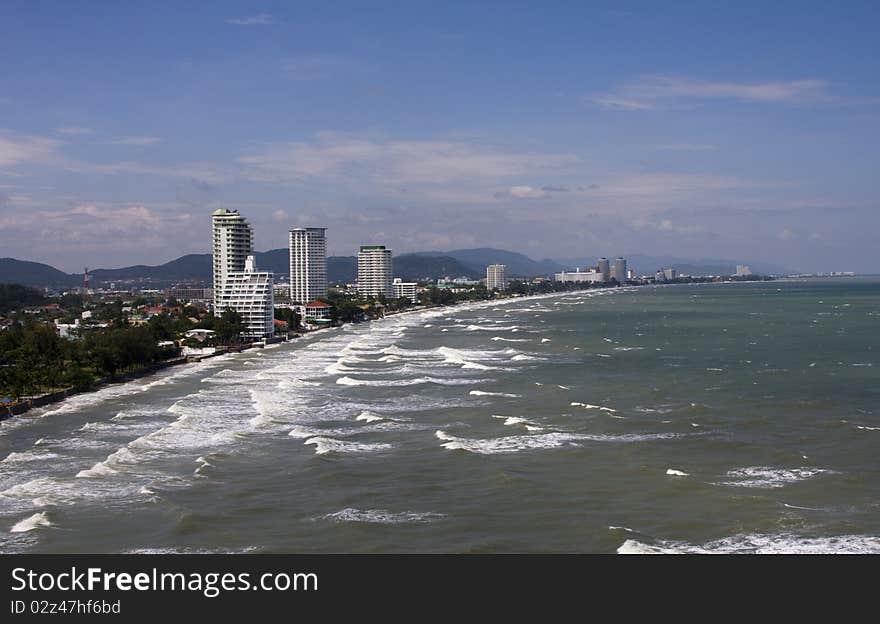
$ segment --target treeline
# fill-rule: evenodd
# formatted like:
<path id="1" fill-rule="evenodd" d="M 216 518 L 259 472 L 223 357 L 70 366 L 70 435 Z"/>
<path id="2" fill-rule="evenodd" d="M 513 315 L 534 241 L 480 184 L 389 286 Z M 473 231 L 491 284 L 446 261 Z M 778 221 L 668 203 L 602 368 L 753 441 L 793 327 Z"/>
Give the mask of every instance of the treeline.
<path id="1" fill-rule="evenodd" d="M 5 314 L 11 311 L 24 307 L 44 304 L 49 300 L 41 293 L 35 289 L 17 284 L 0 284 L 0 314 Z"/>
<path id="2" fill-rule="evenodd" d="M 117 326 L 89 329 L 80 340 L 70 340 L 59 337 L 51 325 L 34 321 L 14 326 L 0 332 L 0 398 L 8 397 L 14 400 L 67 387 L 83 389 L 89 386 L 97 379 L 129 372 L 174 356 L 177 352 L 176 347 L 160 348 L 156 334 L 151 326 Z"/>

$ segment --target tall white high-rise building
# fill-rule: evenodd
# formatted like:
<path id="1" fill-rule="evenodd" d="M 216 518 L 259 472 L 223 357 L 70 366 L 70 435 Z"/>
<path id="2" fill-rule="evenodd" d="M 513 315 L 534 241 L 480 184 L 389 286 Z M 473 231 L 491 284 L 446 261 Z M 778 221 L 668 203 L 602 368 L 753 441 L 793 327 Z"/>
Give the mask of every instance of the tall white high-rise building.
<path id="1" fill-rule="evenodd" d="M 486 286 L 487 290 L 491 291 L 495 289 L 502 291 L 507 290 L 506 269 L 506 265 L 499 264 L 488 265 L 486 271 Z"/>
<path id="2" fill-rule="evenodd" d="M 621 257 L 617 257 L 614 262 L 613 266 L 611 268 L 611 277 L 617 281 L 621 285 L 625 285 L 627 280 L 627 264 L 625 259 Z"/>
<path id="3" fill-rule="evenodd" d="M 274 308 L 273 273 L 257 271 L 253 254 L 253 236 L 251 227 L 245 218 L 233 210 L 219 209 L 212 214 L 213 264 L 214 269 L 213 310 L 215 315 L 220 316 L 227 309 L 235 310 L 242 318 L 245 328 L 243 335 L 252 338 L 269 338 L 274 336 Z"/>
<path id="4" fill-rule="evenodd" d="M 241 316 L 245 327 L 243 335 L 252 338 L 269 338 L 274 336 L 274 294 L 272 273 L 258 271 L 253 256 L 247 256 L 244 271 L 227 273 L 220 292 L 216 297 L 215 315 L 220 315 L 227 309 L 233 309 Z"/>
<path id="5" fill-rule="evenodd" d="M 215 298 L 222 288 L 222 282 L 229 273 L 244 271 L 246 258 L 253 253 L 253 235 L 251 226 L 246 219 L 235 210 L 219 209 L 212 213 L 213 286 Z"/>
<path id="6" fill-rule="evenodd" d="M 394 290 L 392 282 L 392 251 L 383 245 L 361 246 L 358 255 L 357 291 L 362 295 L 371 296 L 383 295 L 388 298 L 394 298 Z"/>
<path id="7" fill-rule="evenodd" d="M 610 267 L 608 259 L 603 257 L 598 260 L 598 271 L 602 276 L 602 282 L 608 282 L 611 276 L 610 271 Z"/>
<path id="8" fill-rule="evenodd" d="M 325 228 L 296 228 L 289 231 L 290 277 L 290 294 L 291 302 L 303 304 L 310 302 L 318 298 L 327 296 L 327 272 Z"/>

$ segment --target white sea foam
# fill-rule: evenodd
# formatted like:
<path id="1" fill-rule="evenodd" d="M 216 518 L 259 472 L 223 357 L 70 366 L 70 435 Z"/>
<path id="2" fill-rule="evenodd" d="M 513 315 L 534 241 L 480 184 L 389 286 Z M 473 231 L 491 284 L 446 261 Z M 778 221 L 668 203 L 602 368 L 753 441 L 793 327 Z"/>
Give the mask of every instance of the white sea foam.
<path id="1" fill-rule="evenodd" d="M 543 361 L 546 359 L 538 357 L 524 354 L 519 354 L 512 357 L 510 361 Z"/>
<path id="2" fill-rule="evenodd" d="M 676 434 L 627 434 L 619 435 L 587 434 L 580 434 L 564 432 L 553 432 L 535 435 L 507 436 L 495 438 L 479 439 L 458 437 L 441 430 L 436 430 L 435 437 L 444 442 L 440 445 L 449 450 L 462 450 L 474 453 L 488 455 L 518 452 L 524 450 L 557 448 L 567 446 L 580 446 L 579 442 L 632 442 L 673 438 L 680 437 Z"/>
<path id="3" fill-rule="evenodd" d="M 599 405 L 592 404 L 579 402 L 571 402 L 570 405 L 573 406 L 579 406 L 585 409 L 595 409 L 599 410 L 613 413 L 617 411 L 615 409 Z"/>
<path id="4" fill-rule="evenodd" d="M 518 326 L 502 326 L 496 325 L 488 326 L 472 325 L 465 326 L 466 331 L 514 331 L 519 329 Z"/>
<path id="5" fill-rule="evenodd" d="M 527 342 L 530 340 L 528 339 L 514 339 L 495 336 L 490 339 L 493 341 L 516 342 Z"/>
<path id="6" fill-rule="evenodd" d="M 872 427 L 868 426 L 858 425 L 856 427 L 857 429 L 875 431 L 880 431 L 880 427 Z"/>
<path id="7" fill-rule="evenodd" d="M 379 357 L 377 361 L 384 362 L 398 362 L 403 361 L 401 357 L 391 354 L 393 355 L 387 355 L 380 358 Z"/>
<path id="8" fill-rule="evenodd" d="M 353 508 L 346 508 L 336 512 L 328 514 L 322 518 L 339 522 L 351 522 L 385 524 L 420 523 L 432 522 L 444 518 L 445 514 L 430 512 L 414 512 L 410 511 L 394 513 L 383 509 L 368 509 L 364 510 Z"/>
<path id="9" fill-rule="evenodd" d="M 47 452 L 24 451 L 22 452 L 13 452 L 6 456 L 0 463 L 7 464 L 51 460 L 59 457 L 57 453 Z"/>
<path id="10" fill-rule="evenodd" d="M 763 467 L 747 467 L 728 471 L 725 476 L 732 480 L 717 483 L 720 485 L 756 488 L 780 488 L 790 484 L 806 480 L 821 474 L 834 474 L 831 470 L 815 468 L 785 468 Z"/>
<path id="11" fill-rule="evenodd" d="M 408 386 L 426 384 L 449 385 L 470 385 L 487 381 L 483 379 L 465 379 L 439 378 L 427 376 L 408 379 L 376 380 L 371 380 L 357 379 L 346 376 L 337 379 L 336 383 L 341 385 L 354 386 Z"/>
<path id="12" fill-rule="evenodd" d="M 531 430 L 541 430 L 541 428 L 536 426 L 533 422 L 521 417 L 517 417 L 498 415 L 492 415 L 493 418 L 504 420 L 503 424 L 506 426 L 511 426 L 522 425 L 528 428 L 531 426 Z"/>
<path id="13" fill-rule="evenodd" d="M 38 512 L 14 524 L 10 530 L 10 533 L 19 533 L 31 531 L 40 527 L 49 527 L 53 525 L 46 512 Z"/>
<path id="14" fill-rule="evenodd" d="M 364 443 L 341 440 L 323 436 L 317 436 L 305 440 L 304 444 L 315 446 L 315 454 L 337 453 L 342 454 L 353 454 L 370 453 L 388 450 L 393 447 L 389 444 L 385 443 Z"/>
<path id="15" fill-rule="evenodd" d="M 546 338 L 542 338 L 540 342 L 542 343 L 551 342 L 551 339 Z"/>
<path id="16" fill-rule="evenodd" d="M 488 366 L 474 362 L 465 359 L 465 355 L 462 351 L 446 347 L 441 347 L 437 349 L 437 353 L 444 357 L 444 361 L 450 364 L 461 365 L 463 369 L 490 370 L 494 370 L 493 367 Z"/>
<path id="17" fill-rule="evenodd" d="M 880 554 L 880 537 L 863 535 L 847 535 L 811 537 L 785 534 L 740 534 L 697 545 L 682 541 L 662 540 L 649 544 L 632 539 L 627 540 L 616 550 L 620 554 L 682 554 L 686 553 L 703 554 Z"/>
<path id="18" fill-rule="evenodd" d="M 350 367 L 344 365 L 341 360 L 329 365 L 325 368 L 325 372 L 329 375 L 338 375 L 342 374 L 346 372 L 351 372 L 357 370 Z"/>
<path id="19" fill-rule="evenodd" d="M 368 423 L 373 422 L 377 422 L 385 419 L 381 416 L 368 410 L 363 410 L 356 418 L 357 421 L 364 421 Z"/>
<path id="20" fill-rule="evenodd" d="M 686 477 L 690 474 L 677 469 L 670 468 L 666 470 L 666 474 L 670 476 Z"/>
<path id="21" fill-rule="evenodd" d="M 91 468 L 79 471 L 76 476 L 78 478 L 95 478 L 109 476 L 116 474 L 118 471 L 106 465 L 106 462 L 99 462 L 92 466 Z"/>
<path id="22" fill-rule="evenodd" d="M 287 380 L 283 380 L 277 384 L 278 388 L 283 390 L 288 389 L 319 386 L 322 385 L 318 382 L 308 381 L 296 378 Z"/>
<path id="23" fill-rule="evenodd" d="M 492 392 L 476 390 L 473 390 L 468 393 L 474 396 L 495 396 L 511 398 L 520 398 L 521 395 L 509 393 Z"/>

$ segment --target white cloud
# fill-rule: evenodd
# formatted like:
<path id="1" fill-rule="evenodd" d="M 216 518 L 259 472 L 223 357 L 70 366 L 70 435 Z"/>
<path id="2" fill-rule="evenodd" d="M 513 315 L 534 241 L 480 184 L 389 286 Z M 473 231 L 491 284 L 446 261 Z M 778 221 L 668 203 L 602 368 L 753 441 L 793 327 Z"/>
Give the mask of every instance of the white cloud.
<path id="1" fill-rule="evenodd" d="M 56 160 L 61 142 L 56 140 L 28 135 L 22 135 L 5 132 L 0 129 L 0 167 L 11 166 L 26 163 L 44 163 Z"/>
<path id="2" fill-rule="evenodd" d="M 274 17 L 270 14 L 266 13 L 261 13 L 256 15 L 242 18 L 229 18 L 223 21 L 227 23 L 237 25 L 267 25 L 275 23 Z"/>
<path id="3" fill-rule="evenodd" d="M 648 102 L 630 99 L 610 94 L 598 94 L 592 98 L 594 102 L 605 108 L 623 110 L 652 110 L 657 109 L 655 105 Z"/>
<path id="4" fill-rule="evenodd" d="M 287 222 L 289 219 L 289 214 L 285 210 L 279 209 L 272 212 L 272 220 L 276 222 Z"/>
<path id="5" fill-rule="evenodd" d="M 85 135 L 92 134 L 95 132 L 93 129 L 84 127 L 74 127 L 65 127 L 56 129 L 56 132 L 67 135 Z"/>
<path id="6" fill-rule="evenodd" d="M 571 167 L 579 159 L 571 154 L 549 154 L 518 152 L 493 145 L 451 140 L 405 140 L 368 138 L 322 131 L 310 142 L 277 143 L 266 146 L 262 151 L 240 158 L 239 162 L 245 166 L 244 176 L 248 179 L 266 181 L 301 181 L 312 178 L 330 179 L 361 183 L 365 181 L 399 188 L 414 184 L 435 185 L 457 183 L 496 185 L 499 179 L 550 171 L 556 173 Z"/>
<path id="7" fill-rule="evenodd" d="M 105 253 L 119 251 L 130 253 L 132 249 L 161 249 L 168 245 L 169 238 L 191 229 L 194 222 L 192 215 L 176 210 L 168 212 L 155 210 L 139 204 L 122 205 L 81 202 L 64 208 L 36 207 L 27 213 L 18 210 L 7 216 L 0 218 L 0 227 L 17 239 L 27 240 L 30 253 L 56 253 L 67 250 L 95 253 L 102 257 Z"/>
<path id="8" fill-rule="evenodd" d="M 160 142 L 162 138 L 151 136 L 125 136 L 106 141 L 107 144 L 117 145 L 140 146 L 148 146 L 156 144 Z"/>
<path id="9" fill-rule="evenodd" d="M 612 92 L 592 95 L 592 100 L 601 107 L 613 109 L 636 110 L 649 110 L 658 108 L 665 102 L 677 100 L 700 99 L 726 99 L 750 102 L 779 103 L 797 103 L 827 101 L 833 99 L 827 92 L 827 83 L 822 80 L 812 79 L 755 83 L 717 82 L 703 81 L 682 77 L 659 75 L 647 75 L 619 87 Z"/>
<path id="10" fill-rule="evenodd" d="M 229 180 L 231 174 L 211 163 L 190 163 L 177 166 L 169 165 L 170 166 L 150 165 L 130 161 L 110 163 L 90 163 L 74 161 L 66 161 L 62 164 L 64 169 L 71 172 L 86 174 L 115 175 L 144 175 L 190 179 L 200 183 L 219 184 Z"/>
<path id="11" fill-rule="evenodd" d="M 550 193 L 541 189 L 526 185 L 521 185 L 517 186 L 512 186 L 504 192 L 495 193 L 495 197 L 500 198 L 508 197 L 515 199 L 545 199 L 551 197 Z"/>

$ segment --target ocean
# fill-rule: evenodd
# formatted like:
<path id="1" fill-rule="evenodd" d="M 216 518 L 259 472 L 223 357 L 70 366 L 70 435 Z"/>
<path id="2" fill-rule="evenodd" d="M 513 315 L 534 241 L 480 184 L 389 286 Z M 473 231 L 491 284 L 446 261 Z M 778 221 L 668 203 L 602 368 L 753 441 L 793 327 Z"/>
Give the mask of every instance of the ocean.
<path id="1" fill-rule="evenodd" d="M 0 423 L 0 552 L 519 553 L 711 552 L 716 553 L 880 553 L 880 280 L 866 278 L 624 288 L 577 292 L 434 309 L 311 334 L 295 341 L 173 368 L 156 375 L 71 398 Z"/>

